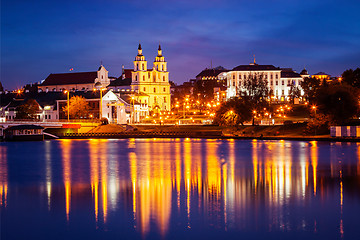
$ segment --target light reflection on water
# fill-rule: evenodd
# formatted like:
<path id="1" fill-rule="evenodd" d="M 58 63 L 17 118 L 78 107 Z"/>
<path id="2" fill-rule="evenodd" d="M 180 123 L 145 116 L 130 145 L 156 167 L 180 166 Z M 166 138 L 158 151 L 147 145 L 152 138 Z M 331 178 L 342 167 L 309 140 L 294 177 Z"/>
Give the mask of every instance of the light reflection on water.
<path id="1" fill-rule="evenodd" d="M 48 141 L 40 143 L 0 143 L 0 201 L 2 212 L 2 229 L 6 226 L 5 237 L 16 236 L 15 226 L 10 219 L 12 214 L 18 216 L 28 215 L 18 209 L 28 201 L 34 208 L 25 210 L 30 215 L 39 214 L 40 218 L 49 220 L 51 227 L 62 229 L 61 225 L 56 227 L 55 222 L 60 221 L 67 225 L 62 231 L 85 233 L 79 228 L 68 230 L 72 226 L 85 225 L 97 233 L 101 232 L 106 237 L 109 232 L 132 238 L 160 237 L 167 238 L 183 238 L 196 232 L 206 236 L 206 229 L 210 232 L 233 233 L 264 233 L 275 232 L 296 234 L 300 232 L 310 233 L 310 237 L 331 236 L 335 239 L 344 238 L 348 232 L 351 240 L 360 224 L 353 224 L 357 216 L 350 211 L 359 211 L 360 147 L 355 143 L 321 143 L 317 142 L 208 140 L 192 139 L 149 139 L 103 140 L 70 140 Z M 34 154 L 26 155 L 18 152 L 19 148 Z M 219 236 L 208 234 L 208 238 L 216 238 Z M 90 230 L 88 237 L 93 237 Z M 50 231 L 46 236 L 52 236 Z"/>

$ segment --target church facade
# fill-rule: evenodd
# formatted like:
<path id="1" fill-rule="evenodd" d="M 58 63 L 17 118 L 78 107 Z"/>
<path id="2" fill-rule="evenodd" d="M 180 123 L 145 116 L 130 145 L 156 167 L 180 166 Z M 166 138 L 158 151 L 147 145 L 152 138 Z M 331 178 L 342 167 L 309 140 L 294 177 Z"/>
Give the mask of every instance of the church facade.
<path id="1" fill-rule="evenodd" d="M 162 54 L 162 50 L 160 44 L 158 49 L 158 53 L 153 64 L 153 68 L 148 70 L 147 66 L 147 62 L 144 55 L 142 53 L 142 49 L 141 44 L 139 44 L 138 53 L 134 61 L 134 70 L 131 72 L 132 76 L 131 87 L 131 91 L 135 92 L 135 100 L 141 104 L 144 104 L 148 105 L 149 109 L 154 111 L 158 110 L 163 111 L 171 111 L 171 99 L 169 79 L 169 73 L 167 70 L 167 62 Z"/>

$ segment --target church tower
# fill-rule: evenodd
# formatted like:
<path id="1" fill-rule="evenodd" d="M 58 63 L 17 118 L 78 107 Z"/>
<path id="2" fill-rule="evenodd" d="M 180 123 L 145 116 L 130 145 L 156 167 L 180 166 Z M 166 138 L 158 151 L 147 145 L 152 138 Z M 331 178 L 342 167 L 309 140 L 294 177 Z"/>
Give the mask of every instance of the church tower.
<path id="1" fill-rule="evenodd" d="M 147 61 L 146 61 L 144 56 L 142 53 L 142 48 L 140 42 L 138 48 L 138 53 L 134 61 L 134 70 L 132 73 L 132 77 L 133 81 L 137 82 L 144 81 L 147 79 L 147 73 L 146 75 L 147 67 Z"/>
<path id="2" fill-rule="evenodd" d="M 139 43 L 138 54 L 135 58 L 134 65 L 134 70 L 132 73 L 132 80 L 131 89 L 138 93 L 137 101 L 141 103 L 147 104 L 150 109 L 151 110 L 155 111 L 159 110 L 164 111 L 170 111 L 171 103 L 171 99 L 169 79 L 169 73 L 167 70 L 167 63 L 162 55 L 162 50 L 160 44 L 158 49 L 158 53 L 153 64 L 152 70 L 147 70 L 147 62 L 142 54 L 142 49 Z"/>

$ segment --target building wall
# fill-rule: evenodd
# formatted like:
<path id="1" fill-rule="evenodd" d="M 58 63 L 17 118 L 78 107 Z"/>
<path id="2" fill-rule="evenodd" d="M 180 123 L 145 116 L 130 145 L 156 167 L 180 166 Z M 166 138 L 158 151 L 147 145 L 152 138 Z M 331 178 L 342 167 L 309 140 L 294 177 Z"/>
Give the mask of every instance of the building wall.
<path id="1" fill-rule="evenodd" d="M 243 89 L 244 83 L 244 79 L 247 79 L 251 75 L 263 75 L 265 80 L 267 80 L 268 86 L 272 91 L 275 99 L 280 100 L 285 100 L 289 97 L 291 85 L 293 84 L 301 89 L 303 95 L 303 93 L 300 84 L 303 79 L 302 77 L 297 78 L 281 78 L 281 70 L 268 70 L 266 71 L 231 71 L 227 73 L 227 99 L 232 98 L 230 97 L 238 96 L 238 91 Z"/>

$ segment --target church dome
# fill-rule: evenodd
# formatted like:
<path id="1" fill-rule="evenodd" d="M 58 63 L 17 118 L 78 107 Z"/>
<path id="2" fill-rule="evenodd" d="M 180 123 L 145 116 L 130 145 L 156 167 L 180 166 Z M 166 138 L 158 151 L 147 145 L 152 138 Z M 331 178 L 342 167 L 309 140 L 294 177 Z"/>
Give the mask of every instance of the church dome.
<path id="1" fill-rule="evenodd" d="M 309 75 L 307 70 L 304 68 L 300 73 L 300 75 Z"/>

